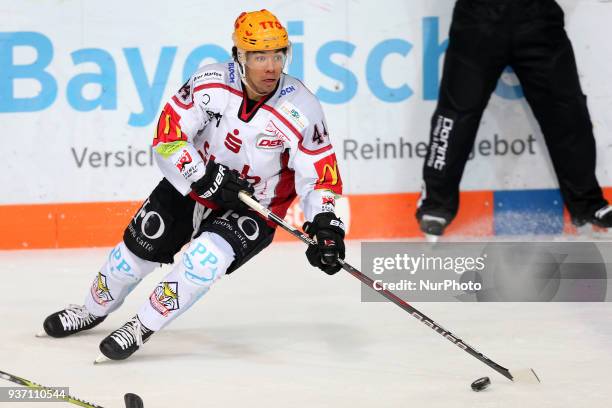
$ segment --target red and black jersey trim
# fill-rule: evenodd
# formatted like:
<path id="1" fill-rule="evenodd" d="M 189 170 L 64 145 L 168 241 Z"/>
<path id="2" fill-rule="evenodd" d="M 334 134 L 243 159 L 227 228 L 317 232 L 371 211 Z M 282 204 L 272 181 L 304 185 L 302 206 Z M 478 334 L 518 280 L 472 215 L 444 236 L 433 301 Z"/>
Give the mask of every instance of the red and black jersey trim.
<path id="1" fill-rule="evenodd" d="M 266 99 L 262 99 L 264 102 L 251 112 L 250 114 L 254 116 L 258 109 L 261 108 L 270 112 L 288 128 L 299 140 L 298 147 L 304 153 L 311 155 L 316 155 L 332 149 L 332 145 L 330 144 L 317 150 L 311 150 L 303 146 L 303 136 L 291 123 L 274 108 L 265 104 Z M 243 102 L 244 104 L 245 93 L 242 92 L 227 85 L 219 83 L 211 83 L 198 86 L 194 90 L 194 94 L 205 89 L 216 88 L 223 89 L 233 94 L 243 98 Z M 242 104 L 240 108 L 242 110 Z"/>
<path id="2" fill-rule="evenodd" d="M 250 122 L 251 120 L 262 105 L 266 103 L 276 92 L 278 88 L 280 81 L 278 81 L 276 86 L 274 90 L 270 93 L 266 95 L 256 102 L 248 99 L 247 92 L 243 92 L 241 104 L 239 110 L 239 119 L 246 123 Z M 249 109 L 253 102 L 255 102 L 254 106 L 250 109 Z"/>

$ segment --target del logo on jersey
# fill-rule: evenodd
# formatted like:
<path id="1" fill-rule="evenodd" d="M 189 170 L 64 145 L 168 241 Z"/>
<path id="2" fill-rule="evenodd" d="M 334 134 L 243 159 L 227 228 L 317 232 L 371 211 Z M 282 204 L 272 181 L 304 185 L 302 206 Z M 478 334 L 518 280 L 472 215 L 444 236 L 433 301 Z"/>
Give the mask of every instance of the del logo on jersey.
<path id="1" fill-rule="evenodd" d="M 280 139 L 275 136 L 262 135 L 257 138 L 256 147 L 260 149 L 266 149 L 270 150 L 284 148 L 284 141 Z"/>

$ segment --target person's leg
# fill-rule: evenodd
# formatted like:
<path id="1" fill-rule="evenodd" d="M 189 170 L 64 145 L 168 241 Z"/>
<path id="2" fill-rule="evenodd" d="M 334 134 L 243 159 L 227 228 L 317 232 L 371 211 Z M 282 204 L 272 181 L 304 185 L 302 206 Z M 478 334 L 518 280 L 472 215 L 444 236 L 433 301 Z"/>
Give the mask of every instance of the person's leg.
<path id="1" fill-rule="evenodd" d="M 585 96 L 581 88 L 572 46 L 564 28 L 564 19 L 563 12 L 554 0 L 544 0 L 535 2 L 527 2 L 520 14 L 524 19 L 516 26 L 512 60 L 512 65 L 521 83 L 527 100 L 541 128 L 558 179 L 562 197 L 574 223 L 581 225 L 592 220 L 598 210 L 607 205 L 595 175 L 596 161 L 596 146 L 591 122 Z"/>
<path id="2" fill-rule="evenodd" d="M 275 231 L 253 211 L 227 211 L 215 211 L 200 224 L 199 233 L 184 251 L 181 262 L 176 264 L 170 272 L 158 283 L 147 300 L 132 319 L 106 337 L 100 344 L 100 349 L 104 356 L 111 359 L 125 359 L 135 352 L 156 331 L 160 330 L 187 310 L 199 299 L 208 292 L 213 283 L 223 276 L 232 272 L 260 252 L 271 243 Z"/>
<path id="3" fill-rule="evenodd" d="M 440 235 L 443 229 L 456 215 L 459 204 L 459 187 L 465 166 L 472 148 L 483 112 L 502 72 L 506 65 L 507 54 L 507 37 L 504 24 L 508 6 L 503 2 L 475 2 L 468 0 L 459 0 L 455 7 L 444 64 L 438 103 L 432 118 L 428 153 L 423 166 L 423 188 L 416 215 L 421 223 L 421 229 L 428 233 Z M 437 217 L 443 221 L 442 230 L 430 230 L 425 222 L 428 217 Z"/>
<path id="4" fill-rule="evenodd" d="M 153 331 L 158 331 L 187 310 L 200 298 L 208 292 L 213 283 L 225 275 L 235 258 L 234 250 L 228 242 L 217 234 L 209 232 L 203 232 L 199 237 L 193 240 L 183 253 L 181 262 L 176 264 L 170 272 L 159 282 L 150 295 L 148 301 L 143 304 L 139 310 L 137 315 L 144 326 Z"/>
<path id="5" fill-rule="evenodd" d="M 120 307 L 126 297 L 143 278 L 151 272 L 159 263 L 172 263 L 174 256 L 190 238 L 193 231 L 193 211 L 195 203 L 191 198 L 182 196 L 165 178 L 158 185 L 136 213 L 124 232 L 124 239 L 112 249 L 107 259 L 95 276 L 85 298 L 84 306 L 72 305 L 47 317 L 42 325 L 47 334 L 54 337 L 64 337 L 74 333 L 92 328 L 102 322 L 107 315 Z"/>
<path id="6" fill-rule="evenodd" d="M 94 279 L 89 291 L 86 296 L 84 303 L 87 310 L 92 314 L 96 316 L 106 316 L 121 306 L 127 296 L 143 278 L 153 271 L 158 264 L 138 257 L 127 248 L 126 244 L 122 241 L 112 249 L 106 261 Z"/>

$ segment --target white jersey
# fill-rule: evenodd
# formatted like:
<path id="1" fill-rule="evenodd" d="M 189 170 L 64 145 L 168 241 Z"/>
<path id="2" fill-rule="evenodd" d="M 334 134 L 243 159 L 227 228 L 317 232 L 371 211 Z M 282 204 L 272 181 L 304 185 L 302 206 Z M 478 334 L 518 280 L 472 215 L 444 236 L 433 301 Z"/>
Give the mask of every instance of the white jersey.
<path id="1" fill-rule="evenodd" d="M 225 63 L 207 65 L 199 69 L 179 91 L 166 104 L 160 116 L 153 145 L 158 165 L 164 175 L 182 195 L 190 194 L 199 201 L 210 204 L 191 193 L 191 184 L 204 176 L 206 164 L 210 159 L 237 171 L 253 185 L 258 201 L 283 218 L 297 192 L 307 221 L 319 213 L 334 211 L 335 198 L 342 193 L 342 184 L 333 147 L 328 134 L 326 121 L 319 101 L 300 81 L 286 74 L 282 74 L 276 91 L 259 101 L 248 111 L 246 93 L 242 86 L 235 61 Z"/>

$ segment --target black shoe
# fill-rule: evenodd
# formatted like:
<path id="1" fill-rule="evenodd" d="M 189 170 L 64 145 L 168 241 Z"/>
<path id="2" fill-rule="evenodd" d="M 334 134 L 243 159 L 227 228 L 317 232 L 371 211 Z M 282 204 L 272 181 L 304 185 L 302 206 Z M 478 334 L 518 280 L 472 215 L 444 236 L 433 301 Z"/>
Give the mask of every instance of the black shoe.
<path id="1" fill-rule="evenodd" d="M 120 328 L 114 331 L 100 342 L 99 348 L 103 355 L 112 360 L 122 360 L 127 358 L 140 348 L 150 337 L 154 332 L 144 326 L 136 315 Z"/>
<path id="2" fill-rule="evenodd" d="M 88 312 L 85 306 L 73 305 L 69 305 L 67 308 L 52 314 L 46 318 L 43 324 L 44 331 L 51 337 L 59 338 L 66 337 L 75 333 L 93 328 L 105 320 L 106 316 L 96 316 Z"/>
<path id="3" fill-rule="evenodd" d="M 606 205 L 595 212 L 591 220 L 591 223 L 596 226 L 602 228 L 612 228 L 612 205 Z"/>
<path id="4" fill-rule="evenodd" d="M 443 235 L 445 229 L 448 223 L 445 218 L 425 214 L 421 217 L 419 225 L 422 232 L 428 235 L 440 236 Z"/>
<path id="5" fill-rule="evenodd" d="M 588 223 L 600 228 L 612 228 L 612 205 L 607 205 L 594 212 L 592 216 L 586 219 L 572 219 L 573 224 L 577 227 L 581 227 Z"/>

